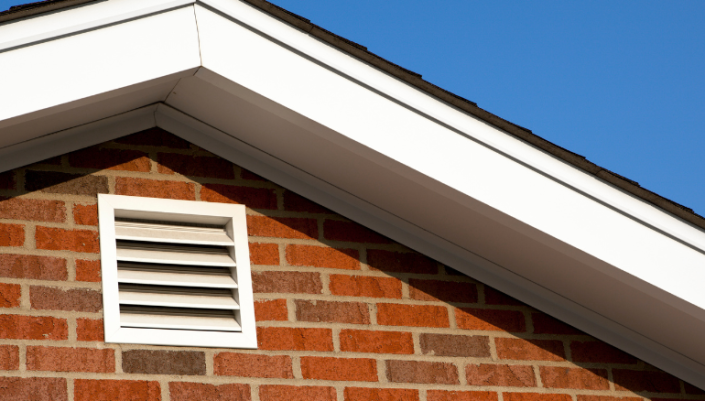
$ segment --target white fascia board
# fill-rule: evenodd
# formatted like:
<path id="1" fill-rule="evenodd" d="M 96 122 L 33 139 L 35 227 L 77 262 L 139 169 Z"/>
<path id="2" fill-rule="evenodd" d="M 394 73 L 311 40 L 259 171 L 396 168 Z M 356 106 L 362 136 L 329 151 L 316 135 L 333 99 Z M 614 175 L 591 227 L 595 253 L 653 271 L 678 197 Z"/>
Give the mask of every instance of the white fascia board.
<path id="1" fill-rule="evenodd" d="M 342 144 L 379 165 L 418 182 L 462 204 L 470 197 L 621 270 L 604 272 L 648 292 L 652 286 L 663 289 L 662 300 L 686 311 L 701 320 L 705 320 L 705 294 L 700 285 L 705 279 L 705 233 L 617 190 L 584 173 L 473 118 L 419 93 L 372 68 L 318 41 L 240 2 L 208 0 L 208 4 L 271 37 L 293 47 L 288 48 L 222 15 L 197 5 L 196 12 L 199 25 L 203 66 L 216 74 L 201 69 L 196 75 L 222 88 L 227 84 L 219 76 L 243 86 L 339 134 L 331 136 L 329 130 L 322 131 L 328 140 Z M 335 68 L 330 68 L 333 62 L 320 63 L 324 57 L 337 57 Z M 648 221 L 637 218 L 648 209 Z M 604 192 L 616 199 L 601 200 Z M 630 204 L 620 205 L 617 198 Z"/>

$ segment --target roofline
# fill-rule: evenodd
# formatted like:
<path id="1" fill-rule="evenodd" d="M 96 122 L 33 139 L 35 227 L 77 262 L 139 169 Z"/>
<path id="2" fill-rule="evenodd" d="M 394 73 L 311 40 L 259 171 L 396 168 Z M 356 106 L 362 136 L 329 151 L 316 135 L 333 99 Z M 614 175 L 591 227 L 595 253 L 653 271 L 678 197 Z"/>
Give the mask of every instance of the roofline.
<path id="1" fill-rule="evenodd" d="M 22 19 L 54 11 L 62 11 L 66 9 L 92 2 L 99 1 L 97 0 L 46 0 L 37 2 L 14 6 L 7 10 L 0 12 L 0 24 Z"/>

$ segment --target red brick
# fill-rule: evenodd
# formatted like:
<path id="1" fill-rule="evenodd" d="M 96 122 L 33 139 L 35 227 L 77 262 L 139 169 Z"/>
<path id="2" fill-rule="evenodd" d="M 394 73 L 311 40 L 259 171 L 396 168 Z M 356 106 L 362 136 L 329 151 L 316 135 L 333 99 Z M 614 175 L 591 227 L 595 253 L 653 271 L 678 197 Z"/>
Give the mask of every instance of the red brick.
<path id="1" fill-rule="evenodd" d="M 473 365 L 471 364 L 466 366 L 466 378 L 468 385 L 487 386 L 529 387 L 536 387 L 536 382 L 533 370 L 531 366 L 523 365 L 505 365 L 487 364 Z"/>
<path id="2" fill-rule="evenodd" d="M 91 282 L 101 282 L 101 262 L 98 260 L 76 260 L 76 281 Z"/>
<path id="3" fill-rule="evenodd" d="M 71 174 L 60 172 L 27 170 L 25 174 L 25 189 L 31 192 L 38 191 L 46 193 L 51 193 L 96 196 L 101 193 L 109 193 L 109 188 L 108 177 L 104 176 L 80 174 Z"/>
<path id="4" fill-rule="evenodd" d="M 284 299 L 276 299 L 274 300 L 256 300 L 254 304 L 256 320 L 259 321 L 288 321 L 288 312 L 287 301 Z"/>
<path id="5" fill-rule="evenodd" d="M 378 353 L 395 354 L 414 354 L 414 349 L 413 339 L 411 333 L 403 332 L 381 331 L 357 330 L 343 329 L 340 333 L 340 350 L 344 352 Z"/>
<path id="6" fill-rule="evenodd" d="M 601 369 L 572 368 L 556 367 L 548 367 L 542 366 L 540 369 L 541 379 L 544 387 L 551 388 L 586 389 L 593 390 L 609 390 L 609 382 L 607 379 L 607 370 Z"/>
<path id="7" fill-rule="evenodd" d="M 79 225 L 85 225 L 98 226 L 98 212 L 97 205 L 74 205 L 73 210 L 74 222 Z"/>
<path id="8" fill-rule="evenodd" d="M 641 371 L 618 369 L 613 369 L 612 372 L 614 385 L 616 390 L 630 391 L 635 392 L 670 393 L 680 393 L 680 381 L 675 377 L 662 371 Z"/>
<path id="9" fill-rule="evenodd" d="M 68 336 L 68 327 L 65 319 L 50 317 L 20 316 L 19 315 L 0 315 L 0 338 L 5 339 L 51 340 L 66 340 Z"/>
<path id="10" fill-rule="evenodd" d="M 374 382 L 378 381 L 377 370 L 377 364 L 374 359 L 356 358 L 313 357 L 301 357 L 301 370 L 303 378 L 307 380 L 324 380 L 347 381 L 361 381 Z"/>
<path id="11" fill-rule="evenodd" d="M 64 250 L 76 252 L 93 253 L 99 253 L 98 232 L 89 230 L 71 230 L 38 226 L 35 233 L 36 246 L 38 249 L 55 250 Z"/>
<path id="12" fill-rule="evenodd" d="M 77 337 L 78 341 L 104 341 L 104 323 L 102 319 L 77 318 Z"/>
<path id="13" fill-rule="evenodd" d="M 617 397 L 607 396 L 585 395 L 578 395 L 577 398 L 578 401 L 644 401 L 644 399 L 640 397 Z M 652 401 L 659 400 L 655 398 L 651 398 Z"/>
<path id="14" fill-rule="evenodd" d="M 476 391 L 455 391 L 433 390 L 427 390 L 427 401 L 494 401 L 498 400 L 498 396 L 496 392 Z"/>
<path id="15" fill-rule="evenodd" d="M 102 308 L 102 296 L 100 292 L 87 289 L 68 289 L 64 290 L 57 288 L 38 286 L 30 286 L 30 301 L 32 309 L 53 310 L 78 311 L 87 312 L 99 312 Z"/>
<path id="16" fill-rule="evenodd" d="M 156 147 L 165 147 L 177 149 L 188 149 L 191 147 L 190 143 L 160 128 L 155 127 L 127 136 L 115 140 L 114 142 L 121 144 Z"/>
<path id="17" fill-rule="evenodd" d="M 250 258 L 250 262 L 255 265 L 279 265 L 280 262 L 279 257 L 279 246 L 276 244 L 258 243 L 250 243 L 249 246 Z"/>
<path id="18" fill-rule="evenodd" d="M 322 290 L 322 282 L 318 273 L 298 272 L 272 271 L 267 271 L 263 272 L 252 272 L 253 288 L 254 293 L 292 293 L 315 294 L 320 294 Z"/>
<path id="19" fill-rule="evenodd" d="M 471 330 L 506 331 L 511 332 L 524 332 L 526 329 L 524 316 L 522 312 L 502 310 L 480 309 L 463 308 L 461 309 L 455 309 L 455 315 L 458 328 Z"/>
<path id="20" fill-rule="evenodd" d="M 277 199 L 274 190 L 263 188 L 255 188 L 217 184 L 203 184 L 201 191 L 201 199 L 209 202 L 232 203 L 245 205 L 249 208 L 256 209 L 268 209 L 272 210 L 277 209 Z"/>
<path id="21" fill-rule="evenodd" d="M 214 371 L 216 375 L 227 376 L 275 378 L 290 379 L 294 377 L 293 374 L 291 357 L 287 356 L 272 356 L 223 352 L 215 355 L 214 360 Z"/>
<path id="22" fill-rule="evenodd" d="M 558 394 L 536 393 L 509 393 L 505 392 L 503 395 L 504 401 L 571 401 L 572 397 L 567 394 Z"/>
<path id="23" fill-rule="evenodd" d="M 10 284 L 0 283 L 0 308 L 12 308 L 20 306 L 21 290 L 21 286 L 18 284 Z"/>
<path id="24" fill-rule="evenodd" d="M 267 182 L 268 180 L 246 169 L 242 168 L 241 169 L 241 173 L 240 175 L 242 179 L 246 180 L 263 181 Z"/>
<path id="25" fill-rule="evenodd" d="M 73 167 L 96 169 L 104 169 L 122 171 L 150 172 L 150 160 L 148 156 L 145 152 L 134 150 L 108 149 L 102 149 L 97 146 L 88 148 L 73 152 L 68 155 L 69 164 Z"/>
<path id="26" fill-rule="evenodd" d="M 490 357 L 490 349 L 489 338 L 486 336 L 466 336 L 460 335 L 438 334 L 422 333 L 420 336 L 420 345 L 422 353 L 438 356 L 473 357 Z"/>
<path id="27" fill-rule="evenodd" d="M 402 284 L 400 280 L 395 278 L 339 275 L 330 275 L 330 290 L 333 295 L 384 298 L 390 298 L 401 299 L 402 293 Z"/>
<path id="28" fill-rule="evenodd" d="M 440 384 L 459 384 L 458 372 L 456 366 L 450 363 L 409 361 L 393 360 L 386 361 L 387 374 L 387 378 L 390 382 L 403 383 L 417 383 Z"/>
<path id="29" fill-rule="evenodd" d="M 685 393 L 687 394 L 700 395 L 705 395 L 705 391 L 686 382 L 683 382 L 684 384 Z"/>
<path id="30" fill-rule="evenodd" d="M 438 274 L 438 265 L 435 261 L 417 253 L 405 253 L 380 250 L 368 250 L 367 255 L 367 262 L 371 270 L 376 270 L 388 272 L 424 274 Z"/>
<path id="31" fill-rule="evenodd" d="M 14 345 L 0 345 L 0 370 L 6 371 L 19 369 L 19 347 Z"/>
<path id="32" fill-rule="evenodd" d="M 23 246 L 25 238 L 24 231 L 24 225 L 16 224 L 0 224 L 0 246 Z"/>
<path id="33" fill-rule="evenodd" d="M 465 303 L 476 303 L 478 299 L 476 284 L 468 283 L 444 281 L 409 279 L 410 295 L 412 299 L 430 301 L 454 302 Z"/>
<path id="34" fill-rule="evenodd" d="M 261 401 L 336 401 L 336 390 L 332 387 L 291 386 L 281 385 L 261 385 L 259 389 L 259 396 Z"/>
<path id="35" fill-rule="evenodd" d="M 259 349 L 268 350 L 284 350 L 307 351 L 333 351 L 332 333 L 332 329 L 304 328 L 268 327 L 257 327 L 257 333 L 258 345 Z"/>
<path id="36" fill-rule="evenodd" d="M 251 401 L 251 390 L 249 384 L 229 384 L 215 385 L 202 383 L 182 382 L 169 382 L 170 401 L 195 401 L 199 400 L 208 401 Z"/>
<path id="37" fill-rule="evenodd" d="M 431 327 L 449 327 L 449 318 L 447 308 L 440 306 L 416 305 L 392 304 L 378 304 L 377 320 L 378 324 L 396 326 Z"/>
<path id="38" fill-rule="evenodd" d="M 61 258 L 42 256 L 24 255 L 4 254 L 0 254 L 0 277 L 36 279 L 41 280 L 64 281 L 67 279 L 68 275 L 65 259 Z"/>
<path id="39" fill-rule="evenodd" d="M 357 324 L 370 324 L 370 319 L 369 312 L 367 304 L 354 302 L 313 301 L 301 300 L 296 300 L 296 317 L 298 321 L 323 322 L 331 322 Z"/>
<path id="40" fill-rule="evenodd" d="M 64 222 L 66 219 L 66 211 L 64 202 L 60 201 L 31 199 L 13 198 L 9 199 L 4 197 L 0 197 L 0 219 L 11 219 L 35 221 L 54 222 Z"/>
<path id="41" fill-rule="evenodd" d="M 318 229 L 316 219 L 298 218 L 287 218 L 259 216 L 248 216 L 247 217 L 248 235 L 254 236 L 284 238 L 301 239 L 318 239 Z"/>
<path id="42" fill-rule="evenodd" d="M 392 243 L 391 240 L 371 230 L 356 223 L 344 221 L 326 220 L 324 223 L 324 238 L 330 240 L 350 242 L 369 243 L 383 244 Z"/>
<path id="43" fill-rule="evenodd" d="M 122 369 L 124 373 L 147 374 L 176 375 L 206 375 L 206 368 L 205 353 L 197 351 L 181 351 L 149 350 L 138 349 L 134 350 L 122 350 Z"/>
<path id="44" fill-rule="evenodd" d="M 639 361 L 636 358 L 600 341 L 580 342 L 575 341 L 571 343 L 571 353 L 573 361 L 578 362 L 582 362 L 630 364 L 635 364 Z"/>
<path id="45" fill-rule="evenodd" d="M 94 380 L 76 379 L 74 382 L 74 401 L 161 401 L 161 391 L 159 383 L 155 381 L 131 380 Z"/>
<path id="46" fill-rule="evenodd" d="M 0 173 L 0 189 L 16 189 L 15 171 L 5 171 L 7 172 Z"/>
<path id="47" fill-rule="evenodd" d="M 286 258 L 288 263 L 295 266 L 306 266 L 355 270 L 360 270 L 359 255 L 358 250 L 350 249 L 342 249 L 327 247 L 300 245 L 288 245 L 286 248 Z"/>
<path id="48" fill-rule="evenodd" d="M 419 401 L 419 394 L 418 390 L 412 389 L 391 389 L 369 388 L 346 387 L 344 391 L 344 397 L 345 401 Z"/>
<path id="49" fill-rule="evenodd" d="M 540 360 L 549 361 L 565 361 L 565 355 L 563 341 L 553 340 L 528 340 L 512 338 L 496 338 L 495 341 L 498 357 L 501 359 L 520 360 L 532 360 L 536 361 Z"/>
<path id="50" fill-rule="evenodd" d="M 486 286 L 484 287 L 485 303 L 491 305 L 519 306 L 525 306 L 525 304 L 503 293 Z"/>
<path id="51" fill-rule="evenodd" d="M 284 210 L 291 211 L 299 212 L 320 213 L 332 213 L 331 211 L 295 193 L 289 191 L 285 191 L 283 195 L 283 200 Z"/>
<path id="52" fill-rule="evenodd" d="M 114 350 L 110 349 L 68 348 L 33 346 L 27 346 L 27 369 L 37 371 L 74 372 L 115 373 L 115 363 Z"/>
<path id="53" fill-rule="evenodd" d="M 584 335 L 584 333 L 579 330 L 543 313 L 532 313 L 531 317 L 533 321 L 534 331 L 535 334 L 547 334 L 570 335 Z"/>
<path id="54" fill-rule="evenodd" d="M 116 177 L 116 184 L 115 193 L 119 195 L 125 195 L 172 199 L 195 200 L 195 184 L 190 182 L 168 181 L 154 180 L 138 178 L 120 177 Z"/>
<path id="55" fill-rule="evenodd" d="M 29 378 L 9 377 L 0 377 L 0 400 L 22 401 L 26 400 L 37 401 L 68 401 L 67 384 L 66 379 L 62 378 L 41 378 L 33 377 Z"/>
<path id="56" fill-rule="evenodd" d="M 172 174 L 177 173 L 185 176 L 200 177 L 206 177 L 222 179 L 235 179 L 233 165 L 228 161 L 218 157 L 208 157 L 168 153 L 157 153 L 158 167 L 158 172 L 162 174 Z"/>

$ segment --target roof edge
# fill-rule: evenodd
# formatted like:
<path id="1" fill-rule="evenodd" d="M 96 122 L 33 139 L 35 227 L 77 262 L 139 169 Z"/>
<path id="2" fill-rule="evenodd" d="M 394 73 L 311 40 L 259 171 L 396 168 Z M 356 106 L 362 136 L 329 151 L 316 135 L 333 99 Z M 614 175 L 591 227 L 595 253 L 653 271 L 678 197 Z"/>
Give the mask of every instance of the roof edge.
<path id="1" fill-rule="evenodd" d="M 100 1 L 98 0 L 45 0 L 43 1 L 15 6 L 13 6 L 8 10 L 0 12 L 0 24 L 22 19 L 49 12 L 58 10 L 62 10 L 92 2 Z"/>

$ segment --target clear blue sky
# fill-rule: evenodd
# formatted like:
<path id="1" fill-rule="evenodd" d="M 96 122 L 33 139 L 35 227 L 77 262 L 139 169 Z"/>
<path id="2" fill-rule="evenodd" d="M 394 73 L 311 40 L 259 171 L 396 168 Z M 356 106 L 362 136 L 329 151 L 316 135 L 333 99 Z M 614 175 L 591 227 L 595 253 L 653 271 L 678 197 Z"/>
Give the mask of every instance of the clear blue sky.
<path id="1" fill-rule="evenodd" d="M 635 0 L 545 1 L 405 0 L 271 0 L 276 4 L 309 19 L 327 29 L 367 47 L 370 51 L 422 75 L 431 82 L 475 102 L 480 106 L 592 161 L 640 183 L 645 187 L 705 215 L 705 76 L 705 1 Z M 0 0 L 0 10 L 23 1 Z"/>

